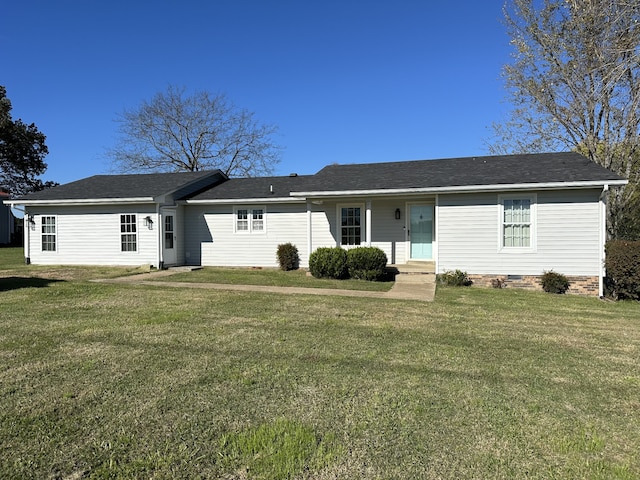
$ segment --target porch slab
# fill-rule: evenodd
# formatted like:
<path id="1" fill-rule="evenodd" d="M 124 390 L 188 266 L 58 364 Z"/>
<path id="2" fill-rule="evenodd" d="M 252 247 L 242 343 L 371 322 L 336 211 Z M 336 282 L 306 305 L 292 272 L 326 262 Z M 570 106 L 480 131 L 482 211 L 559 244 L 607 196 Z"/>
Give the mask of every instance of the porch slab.
<path id="1" fill-rule="evenodd" d="M 389 269 L 393 272 L 399 274 L 435 274 L 435 262 L 409 262 L 405 264 L 392 264 L 387 267 Z"/>

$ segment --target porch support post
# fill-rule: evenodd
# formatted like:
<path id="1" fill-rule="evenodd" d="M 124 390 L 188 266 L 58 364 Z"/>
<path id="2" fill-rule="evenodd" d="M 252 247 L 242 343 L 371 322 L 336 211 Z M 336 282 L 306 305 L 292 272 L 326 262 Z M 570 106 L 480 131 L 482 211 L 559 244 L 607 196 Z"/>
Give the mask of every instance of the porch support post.
<path id="1" fill-rule="evenodd" d="M 307 213 L 307 264 L 308 264 L 310 256 L 312 252 L 312 205 L 310 201 L 306 201 Z"/>
<path id="2" fill-rule="evenodd" d="M 367 199 L 366 204 L 366 208 L 365 231 L 365 240 L 366 246 L 371 246 L 371 201 Z"/>

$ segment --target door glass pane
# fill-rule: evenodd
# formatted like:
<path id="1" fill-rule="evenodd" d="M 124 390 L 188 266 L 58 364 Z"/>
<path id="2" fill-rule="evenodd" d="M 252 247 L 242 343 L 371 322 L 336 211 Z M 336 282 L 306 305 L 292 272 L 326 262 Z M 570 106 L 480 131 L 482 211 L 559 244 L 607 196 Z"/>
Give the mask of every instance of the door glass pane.
<path id="1" fill-rule="evenodd" d="M 433 207 L 426 205 L 412 205 L 410 208 L 410 225 L 411 259 L 421 259 L 425 260 L 432 259 L 433 216 Z"/>
<path id="2" fill-rule="evenodd" d="M 165 215 L 165 243 L 164 247 L 167 249 L 174 249 L 174 236 L 173 215 Z"/>

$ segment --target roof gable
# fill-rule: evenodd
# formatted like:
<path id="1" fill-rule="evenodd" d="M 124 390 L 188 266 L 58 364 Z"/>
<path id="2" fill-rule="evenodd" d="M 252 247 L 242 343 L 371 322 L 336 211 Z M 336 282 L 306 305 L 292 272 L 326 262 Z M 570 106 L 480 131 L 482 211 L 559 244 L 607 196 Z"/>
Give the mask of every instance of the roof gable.
<path id="1" fill-rule="evenodd" d="M 212 186 L 227 178 L 219 170 L 211 171 L 168 173 L 113 175 L 97 175 L 42 191 L 31 193 L 15 200 L 46 201 L 101 200 L 99 201 L 133 199 L 153 199 L 160 196 L 174 193 L 193 185 L 203 184 L 200 188 Z"/>

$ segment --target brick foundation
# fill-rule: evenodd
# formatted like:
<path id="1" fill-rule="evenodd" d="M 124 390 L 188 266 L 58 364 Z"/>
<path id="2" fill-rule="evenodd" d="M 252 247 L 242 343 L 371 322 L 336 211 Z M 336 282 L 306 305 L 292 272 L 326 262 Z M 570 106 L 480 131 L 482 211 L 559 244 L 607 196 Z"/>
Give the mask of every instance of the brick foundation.
<path id="1" fill-rule="evenodd" d="M 524 275 L 510 278 L 506 275 L 469 274 L 468 276 L 475 286 L 492 287 L 500 281 L 502 288 L 519 288 L 531 290 L 542 291 L 541 280 L 541 276 L 534 276 Z M 599 276 L 567 276 L 570 283 L 567 293 L 588 296 L 598 296 L 599 292 Z"/>

